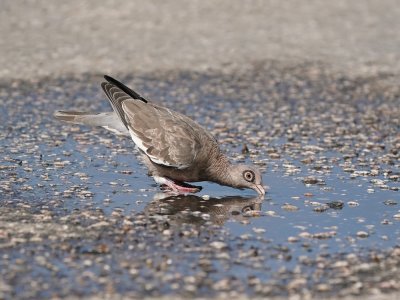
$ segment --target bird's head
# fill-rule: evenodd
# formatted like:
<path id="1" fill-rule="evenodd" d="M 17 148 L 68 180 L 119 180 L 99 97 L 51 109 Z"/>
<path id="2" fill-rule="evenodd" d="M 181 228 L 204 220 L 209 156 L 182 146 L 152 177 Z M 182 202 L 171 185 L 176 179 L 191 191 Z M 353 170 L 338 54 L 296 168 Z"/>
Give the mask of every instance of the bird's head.
<path id="1" fill-rule="evenodd" d="M 265 195 L 265 190 L 263 186 L 261 173 L 256 167 L 247 165 L 232 165 L 231 167 L 232 169 L 230 173 L 231 181 L 233 187 L 240 188 L 249 188 L 254 190 L 261 196 Z"/>

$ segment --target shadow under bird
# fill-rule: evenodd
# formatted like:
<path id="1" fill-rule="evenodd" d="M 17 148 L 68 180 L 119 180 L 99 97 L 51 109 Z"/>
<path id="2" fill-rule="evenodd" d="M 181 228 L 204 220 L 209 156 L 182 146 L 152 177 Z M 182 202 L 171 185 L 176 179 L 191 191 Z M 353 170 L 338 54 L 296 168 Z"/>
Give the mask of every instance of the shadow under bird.
<path id="1" fill-rule="evenodd" d="M 130 136 L 140 151 L 145 165 L 149 168 L 149 173 L 164 191 L 175 193 L 195 193 L 201 190 L 201 187 L 188 184 L 188 182 L 210 181 L 223 185 L 241 189 L 248 188 L 255 190 L 260 196 L 265 194 L 260 171 L 253 166 L 238 164 L 232 164 L 226 156 L 221 152 L 217 140 L 206 130 L 187 116 L 157 104 L 144 98 L 120 82 L 111 77 L 106 75 L 105 80 L 101 85 L 111 104 L 113 112 L 94 113 L 70 111 L 58 111 L 53 114 L 56 118 L 66 122 L 96 126 L 101 126 L 117 134 Z"/>

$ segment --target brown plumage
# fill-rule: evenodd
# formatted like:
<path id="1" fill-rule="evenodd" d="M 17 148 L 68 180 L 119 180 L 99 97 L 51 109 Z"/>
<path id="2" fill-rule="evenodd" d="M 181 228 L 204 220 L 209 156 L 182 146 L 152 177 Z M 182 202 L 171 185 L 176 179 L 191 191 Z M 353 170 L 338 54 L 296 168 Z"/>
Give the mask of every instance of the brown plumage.
<path id="1" fill-rule="evenodd" d="M 220 150 L 217 141 L 208 131 L 186 116 L 147 100 L 126 86 L 109 76 L 105 76 L 106 81 L 101 85 L 111 104 L 114 111 L 105 113 L 92 113 L 59 111 L 55 113 L 55 117 L 66 122 L 101 126 L 115 133 L 130 136 L 141 152 L 145 163 L 149 170 L 149 174 L 166 190 L 179 193 L 188 193 L 200 191 L 201 187 L 190 185 L 184 182 L 210 181 L 236 188 L 251 188 L 261 195 L 266 194 L 262 184 L 262 178 L 258 169 L 252 166 L 230 164 L 228 159 Z"/>

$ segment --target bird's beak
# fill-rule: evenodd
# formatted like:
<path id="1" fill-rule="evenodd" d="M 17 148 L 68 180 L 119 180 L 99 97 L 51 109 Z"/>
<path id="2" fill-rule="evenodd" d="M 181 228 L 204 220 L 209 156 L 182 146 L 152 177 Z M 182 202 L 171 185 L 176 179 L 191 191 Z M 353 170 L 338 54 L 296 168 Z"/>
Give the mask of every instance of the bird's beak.
<path id="1" fill-rule="evenodd" d="M 265 194 L 265 190 L 263 186 L 261 185 L 255 185 L 254 188 L 255 192 L 256 190 L 257 192 L 260 196 L 264 196 Z"/>

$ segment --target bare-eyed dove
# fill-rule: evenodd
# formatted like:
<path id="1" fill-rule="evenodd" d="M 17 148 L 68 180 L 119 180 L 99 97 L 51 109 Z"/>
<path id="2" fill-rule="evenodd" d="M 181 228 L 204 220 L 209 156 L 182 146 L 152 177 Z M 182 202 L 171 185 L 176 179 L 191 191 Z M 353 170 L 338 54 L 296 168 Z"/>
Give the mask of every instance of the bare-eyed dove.
<path id="1" fill-rule="evenodd" d="M 201 187 L 188 184 L 187 182 L 210 181 L 223 185 L 241 189 L 248 188 L 255 190 L 259 195 L 264 195 L 265 191 L 262 184 L 262 177 L 260 171 L 253 166 L 232 164 L 221 151 L 215 138 L 206 130 L 187 116 L 147 100 L 120 82 L 108 76 L 104 76 L 107 82 L 103 82 L 101 85 L 111 104 L 114 112 L 94 113 L 67 111 L 55 111 L 55 117 L 63 121 L 78 124 L 84 124 L 103 127 L 115 133 L 130 136 L 142 154 L 143 160 L 153 178 L 164 190 L 176 193 L 194 193 L 200 191 Z"/>

